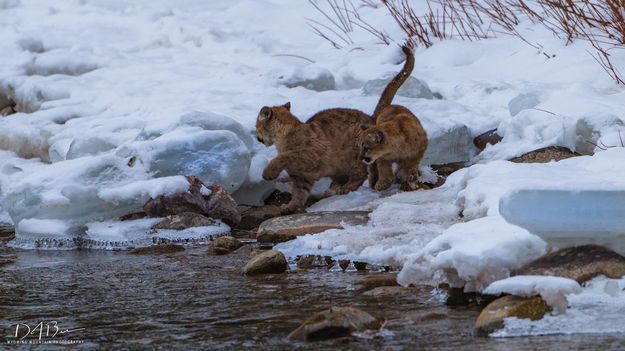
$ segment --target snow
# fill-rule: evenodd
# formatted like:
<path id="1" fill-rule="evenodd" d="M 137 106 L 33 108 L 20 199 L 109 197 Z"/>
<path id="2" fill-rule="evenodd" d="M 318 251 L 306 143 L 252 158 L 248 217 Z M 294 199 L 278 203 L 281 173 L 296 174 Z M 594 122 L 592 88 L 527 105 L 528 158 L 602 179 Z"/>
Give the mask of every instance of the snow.
<path id="1" fill-rule="evenodd" d="M 254 135 L 256 115 L 262 106 L 292 103 L 292 112 L 303 121 L 322 109 L 341 106 L 372 113 L 379 96 L 363 94 L 363 87 L 401 69 L 402 54 L 396 45 L 384 46 L 363 29 L 349 34 L 354 43 L 339 51 L 307 29 L 306 16 L 325 21 L 308 3 L 285 0 L 184 1 L 162 0 L 133 2 L 0 0 L 0 104 L 15 100 L 20 113 L 0 119 L 0 220 L 17 223 L 17 247 L 39 247 L 61 242 L 69 248 L 88 231 L 89 238 L 109 249 L 113 241 L 150 243 L 150 222 L 119 224 L 113 219 L 141 209 L 144 199 L 183 189 L 182 175 L 196 175 L 205 182 L 222 184 L 242 204 L 258 205 L 275 187 L 289 187 L 262 181 L 262 170 L 277 152 L 258 143 Z M 568 45 L 544 28 L 522 18 L 518 30 L 540 50 L 508 35 L 481 41 L 446 40 L 416 51 L 416 67 L 411 77 L 443 99 L 415 98 L 416 91 L 403 91 L 393 102 L 409 108 L 419 117 L 431 140 L 424 166 L 449 162 L 468 162 L 470 166 L 451 175 L 443 187 L 401 194 L 396 186 L 380 194 L 365 186 L 350 194 L 326 198 L 308 210 L 372 210 L 369 224 L 305 236 L 276 246 L 288 255 L 320 254 L 379 264 L 401 266 L 401 284 L 447 283 L 478 291 L 509 275 L 510 270 L 559 247 L 598 241 L 625 254 L 625 243 L 617 232 L 620 194 L 625 190 L 625 153 L 621 139 L 625 138 L 625 87 L 617 86 L 594 60 L 589 42 L 576 41 Z M 586 156 L 545 164 L 514 164 L 505 160 L 545 146 L 565 146 Z M 361 18 L 382 29 L 398 44 L 404 37 L 383 6 L 377 7 L 361 7 Z M 571 304 L 580 303 L 565 316 L 549 316 L 553 321 L 579 316 L 573 330 L 584 330 L 582 320 L 592 318 L 579 296 L 589 296 L 586 291 L 568 298 Z M 470 139 L 494 127 L 504 139 L 477 155 Z M 625 51 L 610 51 L 615 67 L 625 65 Z M 178 233 L 178 238 L 204 237 L 212 231 L 200 233 Z M 611 296 L 605 300 L 625 309 L 623 301 Z M 317 194 L 327 188 L 327 179 L 314 188 Z M 427 8 L 425 3 L 413 2 L 418 12 Z M 538 331 L 552 332 L 548 325 L 538 324 Z M 613 229 L 594 232 L 597 223 Z M 537 201 L 520 197 L 541 194 Z M 435 179 L 427 170 L 424 178 Z"/>
<path id="2" fill-rule="evenodd" d="M 541 276 L 519 275 L 494 282 L 484 289 L 483 293 L 492 295 L 509 294 L 524 297 L 541 296 L 549 306 L 560 313 L 565 313 L 568 302 L 565 295 L 581 293 L 582 289 L 580 285 L 574 280 L 566 278 L 549 276 Z"/>

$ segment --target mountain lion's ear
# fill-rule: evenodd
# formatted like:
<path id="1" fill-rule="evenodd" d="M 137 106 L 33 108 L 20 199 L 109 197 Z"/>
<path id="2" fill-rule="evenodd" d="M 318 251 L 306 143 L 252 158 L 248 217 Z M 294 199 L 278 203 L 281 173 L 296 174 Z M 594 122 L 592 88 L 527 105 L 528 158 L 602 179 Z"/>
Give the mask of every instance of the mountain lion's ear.
<path id="1" fill-rule="evenodd" d="M 288 102 L 282 106 L 284 107 L 288 110 L 290 111 L 291 106 L 290 102 Z"/>
<path id="2" fill-rule="evenodd" d="M 272 112 L 271 108 L 267 107 L 263 107 L 260 112 L 258 116 L 259 121 L 265 121 L 271 118 L 272 114 Z"/>
<path id="3" fill-rule="evenodd" d="M 360 129 L 364 131 L 365 130 L 369 128 L 369 125 L 365 124 L 361 124 L 360 127 Z"/>
<path id="4" fill-rule="evenodd" d="M 383 132 L 379 130 L 377 130 L 368 134 L 368 137 L 374 142 L 380 144 L 384 142 L 385 136 Z"/>

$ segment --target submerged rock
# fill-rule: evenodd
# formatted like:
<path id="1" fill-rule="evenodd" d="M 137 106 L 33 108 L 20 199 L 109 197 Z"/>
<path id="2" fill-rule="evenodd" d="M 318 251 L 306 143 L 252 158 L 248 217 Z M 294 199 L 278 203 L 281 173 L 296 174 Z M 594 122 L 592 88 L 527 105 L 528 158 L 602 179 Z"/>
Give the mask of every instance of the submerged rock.
<path id="1" fill-rule="evenodd" d="M 375 297 L 384 296 L 382 297 L 395 296 L 405 294 L 411 292 L 413 289 L 400 286 L 381 286 L 365 291 L 360 295 L 365 296 Z"/>
<path id="2" fill-rule="evenodd" d="M 139 248 L 137 248 L 129 251 L 130 254 L 139 255 L 145 255 L 154 254 L 152 255 L 165 254 L 174 253 L 184 251 L 186 250 L 183 246 L 175 244 L 162 244 L 160 245 L 151 246 Z"/>
<path id="3" fill-rule="evenodd" d="M 368 275 L 363 278 L 359 283 L 359 290 L 364 291 L 371 290 L 380 287 L 399 286 L 397 279 L 397 275 L 393 274 L 377 274 L 373 275 Z"/>
<path id="4" fill-rule="evenodd" d="M 349 336 L 354 332 L 381 328 L 381 323 L 375 318 L 368 313 L 355 308 L 347 307 L 333 307 L 329 309 L 316 314 L 305 322 L 299 327 L 289 334 L 288 339 L 298 341 L 316 341 Z"/>
<path id="5" fill-rule="evenodd" d="M 301 235 L 319 233 L 331 229 L 338 229 L 343 228 L 342 223 L 353 225 L 362 225 L 368 222 L 368 211 L 338 211 L 334 212 L 328 211 L 326 212 L 316 212 L 296 214 L 273 218 L 263 222 L 258 229 L 257 240 L 260 242 L 269 242 L 278 243 L 292 240 Z"/>
<path id="6" fill-rule="evenodd" d="M 520 163 L 547 163 L 553 161 L 558 161 L 572 157 L 581 156 L 579 153 L 571 151 L 570 149 L 563 147 L 555 146 L 551 146 L 532 151 L 518 157 L 516 157 L 510 160 L 511 162 Z"/>
<path id="7" fill-rule="evenodd" d="M 197 177 L 189 176 L 187 178 L 190 184 L 189 191 L 165 196 L 160 196 L 155 199 L 150 199 L 143 207 L 146 214 L 150 217 L 164 217 L 187 212 L 196 213 L 208 216 L 212 218 L 219 219 L 230 225 L 236 225 L 240 222 L 241 216 L 237 208 L 237 204 L 227 192 L 221 186 L 217 185 L 205 186 Z"/>
<path id="8" fill-rule="evenodd" d="M 244 245 L 237 239 L 231 236 L 223 236 L 214 240 L 209 247 L 209 252 L 218 255 L 222 255 L 230 253 L 235 251 Z"/>
<path id="9" fill-rule="evenodd" d="M 581 284 L 599 275 L 604 275 L 609 278 L 616 279 L 622 278 L 625 274 L 625 257 L 604 247 L 595 245 L 585 245 L 583 246 L 573 247 L 560 250 L 549 254 L 540 258 L 513 272 L 514 275 L 534 275 L 557 276 L 572 279 Z"/>
<path id="10" fill-rule="evenodd" d="M 540 297 L 530 297 L 530 298 L 508 295 L 495 300 L 485 307 L 480 314 L 475 325 L 478 334 L 483 335 L 487 335 L 503 327 L 505 318 L 514 317 L 521 319 L 539 320 L 543 318 L 545 314 L 549 313 L 550 309 L 546 302 Z"/>
<path id="11" fill-rule="evenodd" d="M 246 265 L 243 269 L 243 273 L 246 275 L 254 275 L 265 274 L 284 273 L 288 268 L 288 264 L 284 254 L 275 250 L 269 250 L 254 256 Z"/>
<path id="12" fill-rule="evenodd" d="M 473 139 L 473 144 L 481 151 L 485 149 L 489 144 L 494 145 L 500 142 L 504 138 L 497 133 L 497 129 L 495 128 L 479 135 Z"/>
<path id="13" fill-rule="evenodd" d="M 164 220 L 157 224 L 152 228 L 157 229 L 161 229 L 182 230 L 193 227 L 198 227 L 213 226 L 216 222 L 210 218 L 200 214 L 191 212 L 184 212 L 175 215 L 167 216 Z"/>

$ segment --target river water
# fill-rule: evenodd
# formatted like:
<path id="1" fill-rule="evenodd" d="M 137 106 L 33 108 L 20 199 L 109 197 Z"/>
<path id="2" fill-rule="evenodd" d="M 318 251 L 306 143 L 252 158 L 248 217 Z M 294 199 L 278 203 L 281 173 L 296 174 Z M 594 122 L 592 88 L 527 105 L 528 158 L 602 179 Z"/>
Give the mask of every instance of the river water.
<path id="1" fill-rule="evenodd" d="M 444 304 L 439 293 L 430 288 L 405 289 L 392 295 L 366 296 L 358 289 L 360 280 L 371 272 L 333 272 L 325 268 L 298 270 L 285 274 L 250 278 L 241 275 L 241 269 L 249 259 L 249 250 L 225 256 L 209 256 L 205 245 L 188 246 L 184 252 L 155 255 L 136 255 L 119 251 L 30 251 L 7 248 L 5 244 L 12 236 L 7 226 L 0 233 L 0 349 L 28 348 L 32 346 L 11 345 L 17 324 L 21 325 L 20 334 L 27 326 L 35 331 L 36 337 L 25 339 L 38 342 L 37 324 L 43 322 L 44 327 L 42 340 L 78 340 L 80 349 L 136 350 L 140 349 L 231 350 L 250 349 L 378 350 L 429 349 L 452 350 L 531 350 L 624 349 L 625 345 L 622 335 L 581 335 L 496 339 L 474 336 L 473 324 L 479 313 L 479 306 L 450 307 Z M 354 337 L 314 343 L 291 343 L 284 338 L 303 321 L 315 313 L 332 306 L 350 306 L 360 308 L 387 322 L 385 330 L 374 338 Z M 46 325 L 63 330 L 80 329 L 52 338 L 46 336 Z M 66 349 L 67 345 L 43 344 L 36 349 L 53 350 Z"/>

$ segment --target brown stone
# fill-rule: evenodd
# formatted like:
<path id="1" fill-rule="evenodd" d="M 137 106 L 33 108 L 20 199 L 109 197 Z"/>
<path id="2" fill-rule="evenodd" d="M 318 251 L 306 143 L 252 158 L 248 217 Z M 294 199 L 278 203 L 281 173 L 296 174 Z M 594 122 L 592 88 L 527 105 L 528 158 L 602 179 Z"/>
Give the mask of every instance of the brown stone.
<path id="1" fill-rule="evenodd" d="M 563 277 L 575 280 L 581 284 L 599 275 L 604 275 L 609 278 L 618 279 L 625 276 L 625 257 L 604 247 L 596 245 L 585 245 L 583 246 L 573 247 L 560 250 L 549 254 L 540 258 L 513 272 L 514 275 L 543 275 Z"/>
<path id="2" fill-rule="evenodd" d="M 174 215 L 167 216 L 164 220 L 153 226 L 154 229 L 161 229 L 182 230 L 193 227 L 214 226 L 216 222 L 210 218 L 200 214 L 191 212 L 184 212 Z"/>
<path id="3" fill-rule="evenodd" d="M 317 260 L 317 256 L 311 255 L 307 256 L 304 256 L 300 257 L 297 261 L 297 267 L 301 269 L 310 269 L 314 267 L 315 267 L 315 263 Z"/>
<path id="4" fill-rule="evenodd" d="M 547 163 L 553 161 L 558 161 L 572 157 L 581 156 L 581 154 L 574 152 L 567 148 L 563 147 L 553 146 L 543 148 L 532 151 L 518 157 L 516 157 L 510 160 L 511 162 L 520 163 Z"/>
<path id="5" fill-rule="evenodd" d="M 298 341 L 315 341 L 350 336 L 353 332 L 369 330 L 375 329 L 379 329 L 381 325 L 379 321 L 368 313 L 351 307 L 333 307 L 329 309 L 316 314 L 305 322 L 299 327 L 289 334 L 288 339 Z"/>
<path id="6" fill-rule="evenodd" d="M 251 208 L 244 211 L 241 215 L 241 221 L 239 227 L 243 229 L 249 229 L 256 228 L 264 221 L 275 217 L 279 217 L 281 214 L 280 208 L 277 206 L 264 206 L 262 207 Z"/>
<path id="7" fill-rule="evenodd" d="M 331 229 L 338 229 L 342 228 L 342 222 L 352 225 L 362 225 L 368 222 L 368 212 L 364 211 L 338 211 L 336 212 L 321 212 L 303 213 L 273 218 L 265 221 L 261 224 L 258 230 L 257 239 L 260 242 L 267 242 L 278 243 L 292 240 L 301 235 L 319 233 Z"/>
<path id="8" fill-rule="evenodd" d="M 363 278 L 359 283 L 360 286 L 360 290 L 370 290 L 378 287 L 391 286 L 398 286 L 397 279 L 397 275 L 393 274 L 375 274 L 373 275 L 368 275 Z"/>
<path id="9" fill-rule="evenodd" d="M 370 296 L 374 297 L 383 296 L 387 296 L 391 295 L 395 296 L 404 294 L 414 289 L 407 288 L 400 286 L 380 286 L 366 291 L 361 294 L 363 296 Z"/>
<path id="10" fill-rule="evenodd" d="M 136 213 L 132 213 L 121 216 L 119 218 L 120 221 L 128 221 L 146 218 L 147 216 L 148 215 L 144 212 L 134 212 Z"/>
<path id="11" fill-rule="evenodd" d="M 494 145 L 500 142 L 503 138 L 497 133 L 497 129 L 492 129 L 474 138 L 473 143 L 480 151 L 484 150 L 488 144 Z"/>
<path id="12" fill-rule="evenodd" d="M 209 252 L 217 255 L 221 255 L 230 253 L 238 249 L 244 245 L 237 239 L 231 236 L 223 236 L 213 240 L 209 247 Z"/>
<path id="13" fill-rule="evenodd" d="M 279 190 L 275 190 L 265 199 L 264 203 L 265 205 L 276 206 L 280 206 L 289 203 L 291 199 L 291 194 L 287 192 L 284 192 Z"/>
<path id="14" fill-rule="evenodd" d="M 514 317 L 521 319 L 539 320 L 543 318 L 545 314 L 549 313 L 550 309 L 546 302 L 540 297 L 525 298 L 516 296 L 508 295 L 495 300 L 485 307 L 480 314 L 475 324 L 478 334 L 483 335 L 487 335 L 503 327 L 505 318 Z"/>
<path id="15" fill-rule="evenodd" d="M 272 274 L 285 272 L 288 268 L 287 260 L 281 252 L 274 250 L 268 250 L 264 252 L 256 255 L 247 263 L 242 272 L 247 275 Z"/>
<path id="16" fill-rule="evenodd" d="M 197 178 L 189 175 L 187 178 L 190 184 L 188 191 L 180 193 L 164 196 L 160 196 L 155 199 L 151 199 L 145 204 L 143 208 L 146 214 L 150 217 L 164 217 L 179 214 L 185 212 L 191 212 L 205 215 L 212 218 L 219 219 L 230 225 L 237 226 L 241 219 L 236 203 L 228 193 L 220 185 L 211 185 L 207 187 Z M 204 187 L 210 190 L 210 195 L 204 195 L 202 191 Z"/>
<path id="17" fill-rule="evenodd" d="M 9 101 L 9 105 L 0 107 L 0 116 L 3 117 L 4 117 L 17 113 L 16 107 L 17 107 L 16 103 L 12 101 Z"/>
<path id="18" fill-rule="evenodd" d="M 130 254 L 140 255 L 144 255 L 153 254 L 151 255 L 166 254 L 180 252 L 186 250 L 183 246 L 175 244 L 163 244 L 159 245 L 152 246 L 137 248 L 130 250 Z"/>

